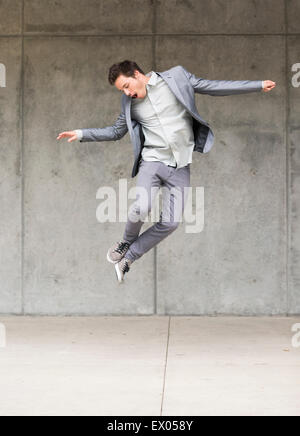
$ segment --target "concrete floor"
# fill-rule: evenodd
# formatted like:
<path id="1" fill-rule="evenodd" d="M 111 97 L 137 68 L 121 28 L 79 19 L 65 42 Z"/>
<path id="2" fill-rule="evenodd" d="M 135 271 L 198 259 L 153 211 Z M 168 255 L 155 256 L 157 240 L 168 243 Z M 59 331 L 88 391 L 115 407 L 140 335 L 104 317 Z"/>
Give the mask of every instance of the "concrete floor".
<path id="1" fill-rule="evenodd" d="M 300 348 L 292 347 L 292 325 L 300 322 L 300 318 L 182 317 L 145 316 L 141 317 L 0 317 L 0 321 L 6 328 L 6 348 L 0 348 L 0 415 L 161 415 L 295 415 L 300 416 Z"/>

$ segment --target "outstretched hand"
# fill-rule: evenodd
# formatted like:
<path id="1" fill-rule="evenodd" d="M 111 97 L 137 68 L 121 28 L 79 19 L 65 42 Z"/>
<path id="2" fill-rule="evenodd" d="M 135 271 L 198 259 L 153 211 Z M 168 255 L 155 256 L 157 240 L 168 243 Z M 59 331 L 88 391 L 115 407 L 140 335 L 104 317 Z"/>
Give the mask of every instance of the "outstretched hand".
<path id="1" fill-rule="evenodd" d="M 60 133 L 56 139 L 59 140 L 63 138 L 69 138 L 68 141 L 69 142 L 71 142 L 78 139 L 75 131 L 68 131 Z"/>
<path id="2" fill-rule="evenodd" d="M 270 80 L 265 80 L 264 82 L 264 86 L 263 90 L 264 92 L 268 92 L 272 90 L 276 85 L 276 82 L 274 82 Z"/>

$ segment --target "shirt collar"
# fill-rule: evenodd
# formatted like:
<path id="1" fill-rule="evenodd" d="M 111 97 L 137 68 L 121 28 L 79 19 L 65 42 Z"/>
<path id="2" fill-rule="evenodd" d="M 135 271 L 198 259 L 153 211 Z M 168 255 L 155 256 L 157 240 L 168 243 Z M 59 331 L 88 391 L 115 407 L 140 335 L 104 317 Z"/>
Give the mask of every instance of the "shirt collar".
<path id="1" fill-rule="evenodd" d="M 153 71 L 149 72 L 151 73 L 146 74 L 147 77 L 150 77 L 150 79 L 147 85 L 153 86 L 156 85 L 158 78 L 157 74 Z"/>

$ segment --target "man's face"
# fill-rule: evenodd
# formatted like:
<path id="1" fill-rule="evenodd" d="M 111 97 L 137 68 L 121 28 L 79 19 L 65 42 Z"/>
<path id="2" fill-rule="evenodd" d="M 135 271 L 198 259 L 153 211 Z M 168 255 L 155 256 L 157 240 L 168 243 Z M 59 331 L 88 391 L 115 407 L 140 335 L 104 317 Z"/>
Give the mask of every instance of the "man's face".
<path id="1" fill-rule="evenodd" d="M 115 82 L 115 86 L 121 91 L 125 93 L 128 96 L 132 98 L 145 98 L 145 97 L 147 93 L 146 89 L 145 82 L 143 79 L 144 76 L 140 73 L 137 70 L 135 73 L 135 77 L 127 77 L 123 75 L 120 75 Z"/>

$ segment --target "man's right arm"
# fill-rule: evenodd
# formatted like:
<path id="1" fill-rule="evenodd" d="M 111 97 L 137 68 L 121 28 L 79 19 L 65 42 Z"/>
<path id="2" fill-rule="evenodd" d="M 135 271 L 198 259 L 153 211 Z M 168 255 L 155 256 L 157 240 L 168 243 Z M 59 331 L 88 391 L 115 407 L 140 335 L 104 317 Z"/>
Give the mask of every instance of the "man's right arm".
<path id="1" fill-rule="evenodd" d="M 60 133 L 56 139 L 69 138 L 67 142 L 71 142 L 75 140 L 79 140 L 81 142 L 90 142 L 94 141 L 98 142 L 103 141 L 112 141 L 121 139 L 128 131 L 124 109 L 124 105 L 122 105 L 122 110 L 120 114 L 115 123 L 111 126 L 106 127 L 102 128 L 80 129 Z"/>
<path id="2" fill-rule="evenodd" d="M 128 129 L 124 112 L 121 112 L 115 123 L 111 126 L 103 128 L 97 128 L 83 129 L 75 130 L 78 139 L 82 142 L 88 142 L 97 141 L 95 142 L 108 141 L 119 140 L 127 133 Z"/>

